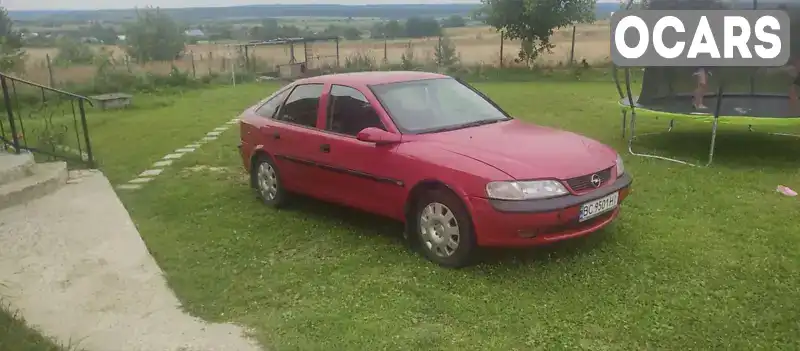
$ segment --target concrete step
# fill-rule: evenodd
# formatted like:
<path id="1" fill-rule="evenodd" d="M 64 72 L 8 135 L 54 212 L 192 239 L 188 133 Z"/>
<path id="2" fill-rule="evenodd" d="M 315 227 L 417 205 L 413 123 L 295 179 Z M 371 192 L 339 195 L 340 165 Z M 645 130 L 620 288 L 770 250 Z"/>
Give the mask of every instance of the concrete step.
<path id="1" fill-rule="evenodd" d="M 66 162 L 50 162 L 48 163 L 34 164 L 31 168 L 31 175 L 18 179 L 5 184 L 0 184 L 0 209 L 22 204 L 49 194 L 55 191 L 67 183 L 68 173 Z"/>
<path id="2" fill-rule="evenodd" d="M 0 151 L 0 185 L 6 184 L 23 178 L 32 175 L 32 168 L 35 164 L 33 155 L 27 152 L 19 154 L 20 155 Z"/>

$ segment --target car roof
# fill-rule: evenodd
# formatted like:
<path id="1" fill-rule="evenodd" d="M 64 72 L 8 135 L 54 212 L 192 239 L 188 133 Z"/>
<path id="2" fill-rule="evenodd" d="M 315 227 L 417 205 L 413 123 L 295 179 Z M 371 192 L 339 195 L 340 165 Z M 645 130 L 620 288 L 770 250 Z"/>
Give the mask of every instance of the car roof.
<path id="1" fill-rule="evenodd" d="M 331 74 L 312 77 L 296 80 L 294 84 L 323 83 L 328 83 L 363 86 L 366 85 L 373 85 L 430 79 L 445 78 L 451 78 L 449 76 L 435 73 L 414 71 L 370 71 L 368 72 L 359 72 Z"/>

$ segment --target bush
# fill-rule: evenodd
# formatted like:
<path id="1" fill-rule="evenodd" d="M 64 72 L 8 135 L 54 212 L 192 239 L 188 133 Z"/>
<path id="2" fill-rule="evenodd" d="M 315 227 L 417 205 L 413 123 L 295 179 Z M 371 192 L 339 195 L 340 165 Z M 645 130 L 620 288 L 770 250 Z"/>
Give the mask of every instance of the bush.
<path id="1" fill-rule="evenodd" d="M 91 64 L 94 62 L 96 55 L 95 51 L 88 45 L 77 40 L 64 38 L 57 43 L 57 48 L 58 52 L 53 62 L 58 65 L 83 64 Z"/>
<path id="2" fill-rule="evenodd" d="M 401 66 L 403 70 L 413 70 L 416 66 L 415 58 L 415 54 L 413 46 L 411 42 L 409 42 L 406 47 L 405 51 L 401 56 Z"/>
<path id="3" fill-rule="evenodd" d="M 180 55 L 184 49 L 186 39 L 178 23 L 166 13 L 157 9 L 146 9 L 137 12 L 137 20 L 127 25 L 126 32 L 127 37 L 126 39 L 127 45 L 126 50 L 129 56 L 133 58 L 140 63 L 152 61 L 169 61 Z"/>
<path id="4" fill-rule="evenodd" d="M 450 67 L 458 64 L 460 60 L 457 53 L 455 44 L 446 36 L 442 36 L 439 38 L 439 42 L 434 51 L 434 59 L 437 66 L 442 67 Z"/>
<path id="5" fill-rule="evenodd" d="M 20 49 L 16 49 L 10 48 L 3 44 L 2 43 L 3 38 L 0 38 L 0 70 L 8 73 L 25 74 L 25 61 L 27 58 L 26 52 Z"/>
<path id="6" fill-rule="evenodd" d="M 376 60 L 373 56 L 368 53 L 364 52 L 354 52 L 347 56 L 344 63 L 344 69 L 348 71 L 369 71 L 376 70 L 378 66 Z"/>

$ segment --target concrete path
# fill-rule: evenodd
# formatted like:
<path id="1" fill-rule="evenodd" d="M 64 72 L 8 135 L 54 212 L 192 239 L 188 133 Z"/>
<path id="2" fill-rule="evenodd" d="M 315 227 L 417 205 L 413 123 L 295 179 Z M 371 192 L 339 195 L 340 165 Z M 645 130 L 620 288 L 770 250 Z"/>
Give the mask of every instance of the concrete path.
<path id="1" fill-rule="evenodd" d="M 64 344 L 92 351 L 215 351 L 260 350 L 255 343 L 245 337 L 243 328 L 229 324 L 210 324 L 182 312 L 179 302 L 167 285 L 162 272 L 150 255 L 130 217 L 103 174 L 96 170 L 71 174 L 70 183 L 54 193 L 29 203 L 0 211 L 0 298 L 11 305 L 12 310 L 19 310 L 29 325 Z"/>

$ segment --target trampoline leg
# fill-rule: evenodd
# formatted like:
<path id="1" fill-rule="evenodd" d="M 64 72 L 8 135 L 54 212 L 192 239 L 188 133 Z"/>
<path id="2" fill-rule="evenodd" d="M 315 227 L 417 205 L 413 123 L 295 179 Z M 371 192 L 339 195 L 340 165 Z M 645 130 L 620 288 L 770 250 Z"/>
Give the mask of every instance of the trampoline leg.
<path id="1" fill-rule="evenodd" d="M 669 125 L 668 131 L 666 132 L 671 132 L 673 129 L 675 124 L 675 120 L 673 119 L 671 119 Z"/>
<path id="2" fill-rule="evenodd" d="M 622 138 L 624 139 L 626 135 L 627 119 L 627 111 L 628 110 L 624 109 L 622 111 Z"/>
<path id="3" fill-rule="evenodd" d="M 634 110 L 631 110 L 629 133 L 628 142 L 628 150 L 632 155 L 636 155 L 636 154 L 632 149 L 633 142 L 636 137 L 636 114 Z"/>
<path id="4" fill-rule="evenodd" d="M 715 149 L 715 145 L 717 133 L 718 122 L 718 118 L 714 118 L 712 125 L 712 134 L 709 151 L 709 156 L 707 164 L 705 166 L 707 167 L 711 165 L 713 161 L 713 158 Z"/>
<path id="5" fill-rule="evenodd" d="M 636 131 L 636 115 L 635 110 L 631 110 L 630 125 L 630 131 L 628 139 L 628 149 L 629 153 L 635 156 L 651 158 L 658 159 L 691 166 L 698 166 L 698 165 L 676 159 L 657 155 L 647 154 L 638 153 L 633 150 L 633 141 L 637 138 Z M 670 122 L 670 127 L 667 132 L 671 131 L 674 126 L 674 120 Z M 657 133 L 646 133 L 641 136 L 656 134 L 661 134 L 666 132 L 659 132 Z"/>

